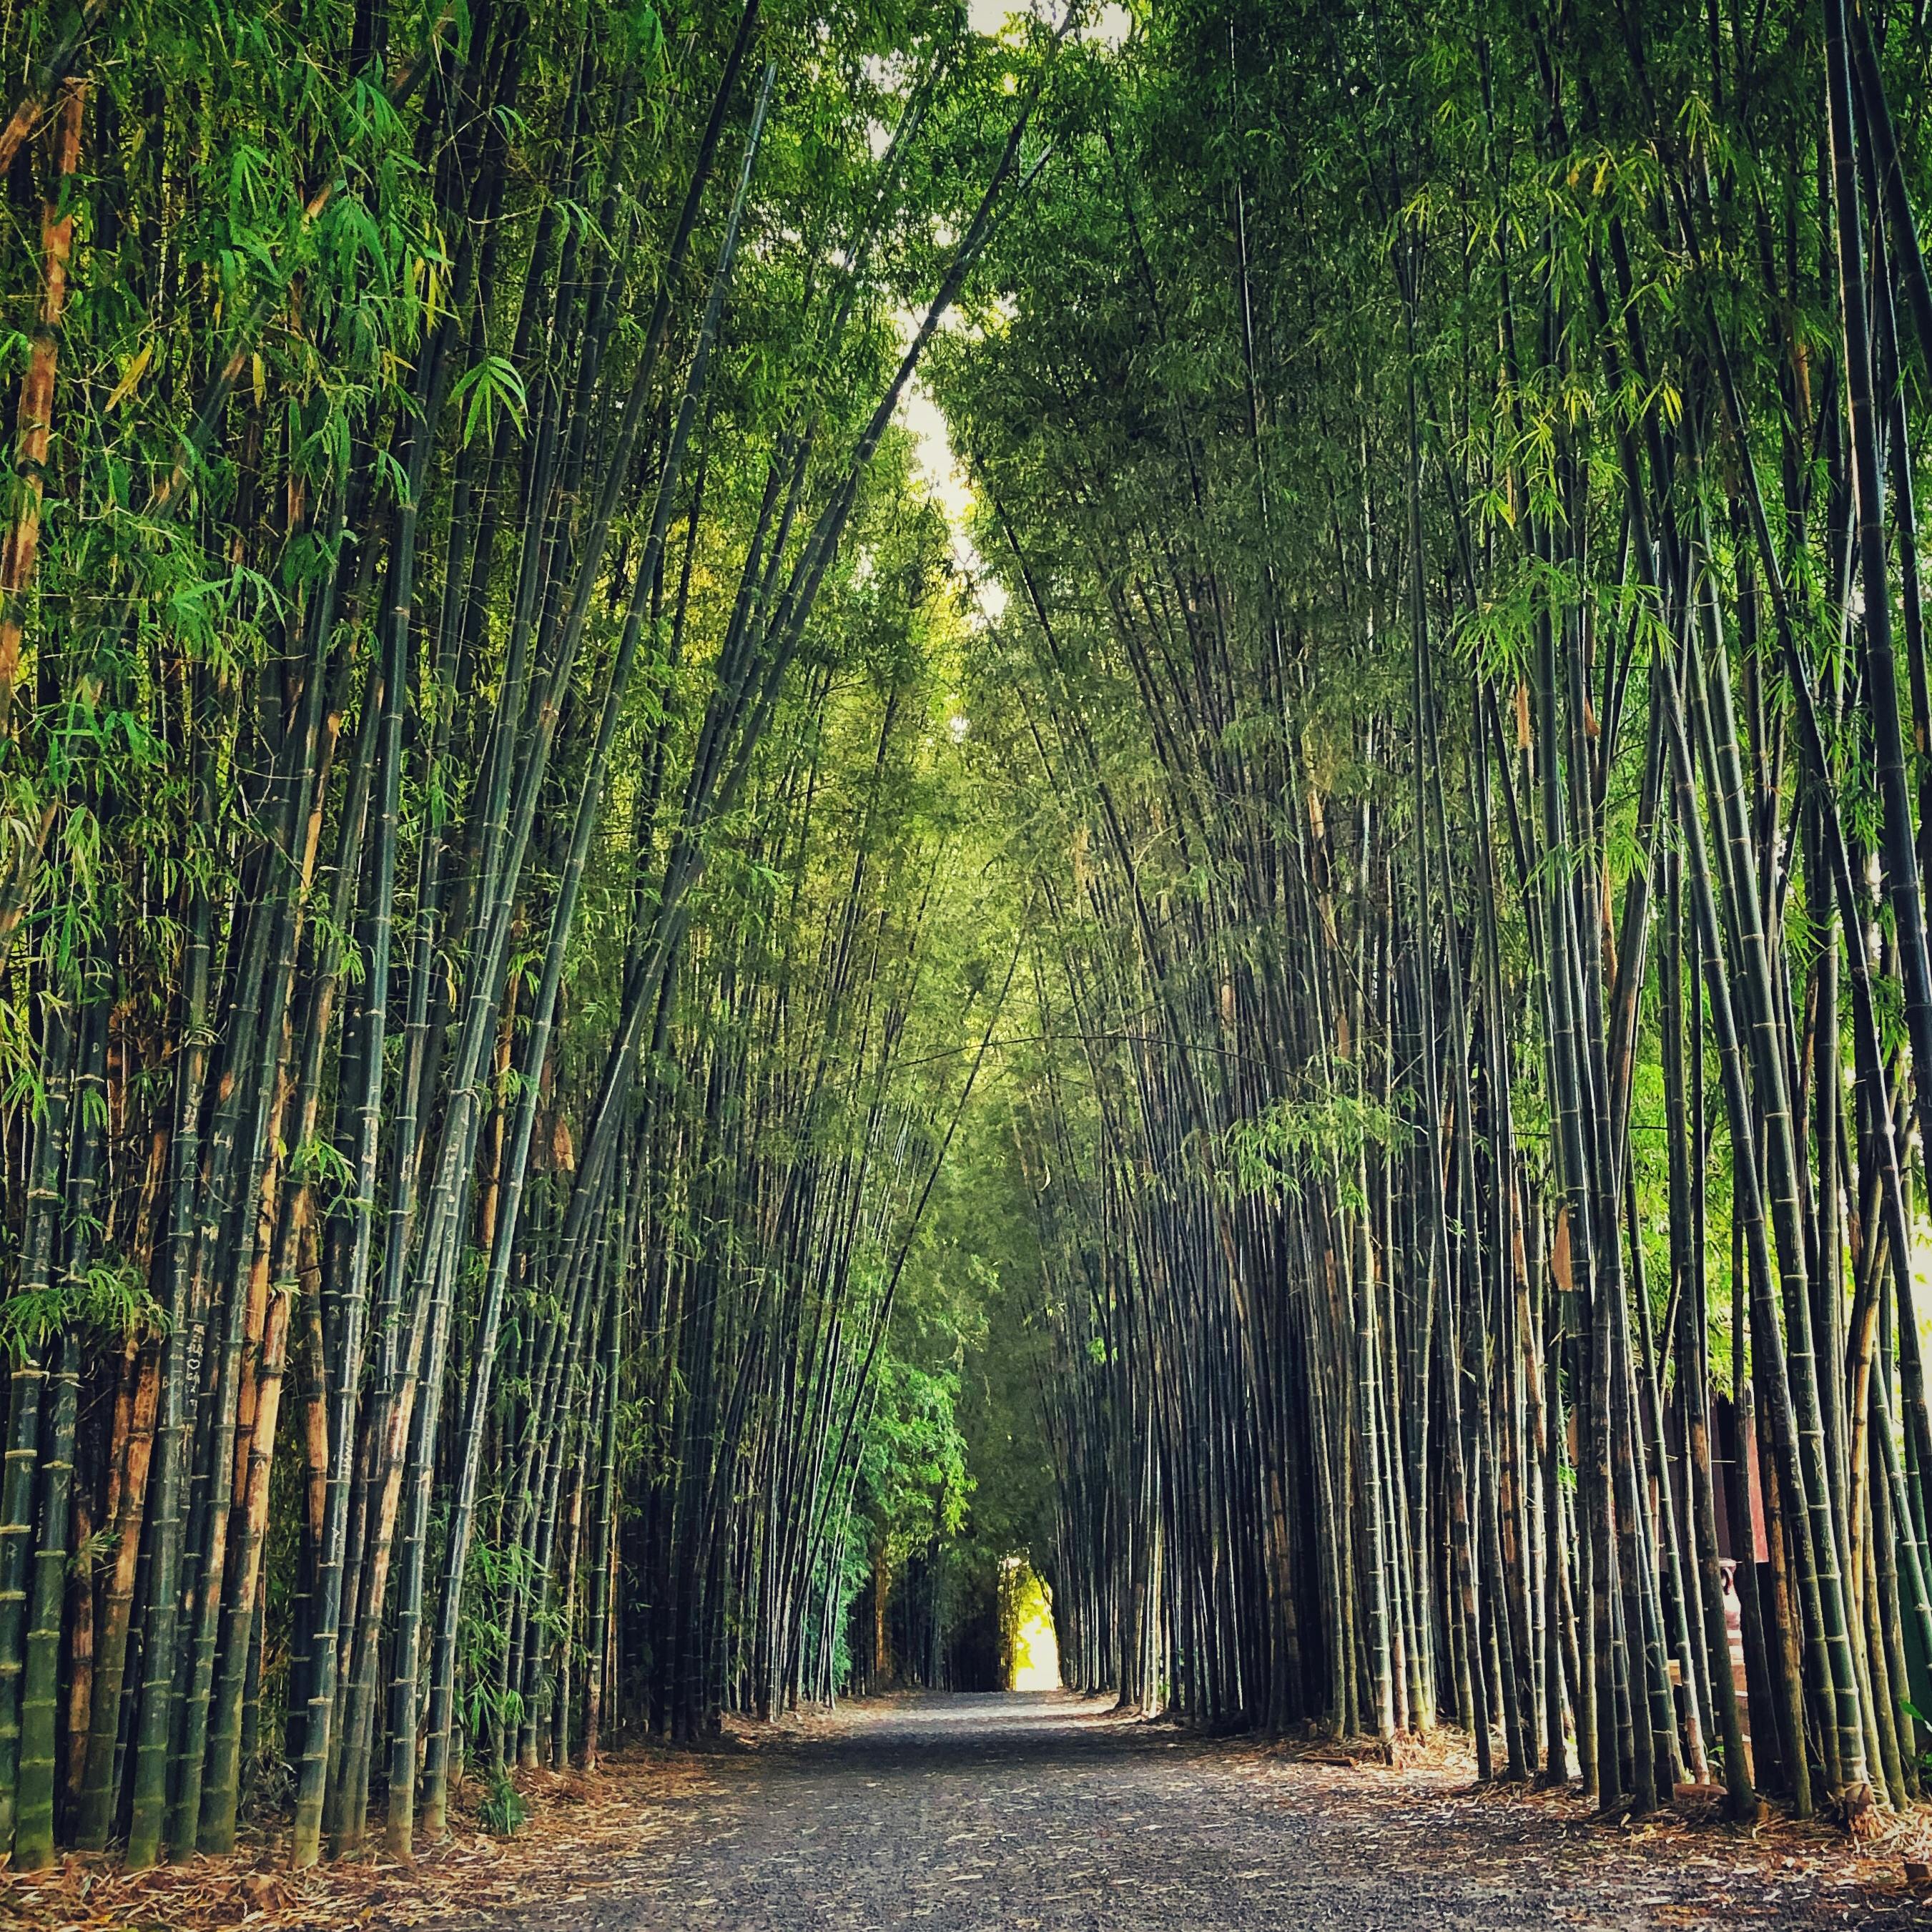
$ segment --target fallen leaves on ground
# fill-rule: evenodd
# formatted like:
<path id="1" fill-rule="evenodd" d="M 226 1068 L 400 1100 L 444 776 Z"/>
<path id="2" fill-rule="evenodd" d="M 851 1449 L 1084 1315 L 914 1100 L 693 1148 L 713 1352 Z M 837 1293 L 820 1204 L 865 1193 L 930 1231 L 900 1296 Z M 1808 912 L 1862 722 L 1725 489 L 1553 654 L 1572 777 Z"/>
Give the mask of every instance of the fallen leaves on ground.
<path id="1" fill-rule="evenodd" d="M 1501 1896 L 1542 1894 L 1563 1899 L 1551 1923 L 1624 1923 L 1634 1903 L 1658 1925 L 1708 1924 L 1714 1906 L 1742 1921 L 1778 1919 L 1801 1898 L 1856 1922 L 1875 1908 L 1910 1908 L 1924 1895 L 1906 1866 L 1932 1872 L 1932 1810 L 1872 1814 L 1877 1834 L 1856 1842 L 1824 1819 L 1800 1823 L 1769 1810 L 1748 1830 L 1726 1826 L 1716 1786 L 1679 1786 L 1672 1810 L 1636 1819 L 1595 1814 L 1578 1790 L 1477 1784 L 1468 1740 L 1450 1732 L 1394 1744 L 1306 1737 L 1269 1744 L 1209 1738 L 1090 1700 L 1086 1720 L 1145 1736 L 1152 1765 L 1215 1769 L 1264 1802 L 1309 1813 L 1322 1824 L 1316 1850 L 1339 1859 L 1338 1870 L 1396 1872 L 1402 1859 L 1480 1870 L 1480 1888 Z M 733 1840 L 743 1800 L 764 1788 L 761 1763 L 810 1762 L 820 1738 L 876 1728 L 880 1715 L 920 1700 L 889 1696 L 757 1725 L 728 1720 L 725 1736 L 701 1754 L 642 1747 L 610 1756 L 599 1773 L 519 1776 L 531 1820 L 512 1840 L 488 1836 L 476 1817 L 477 1784 L 460 1793 L 452 1836 L 407 1866 L 374 1855 L 298 1874 L 287 1870 L 285 1829 L 251 1839 L 236 1853 L 130 1876 L 112 1858 L 72 1854 L 48 1874 L 0 1874 L 0 1926 L 14 1932 L 214 1932 L 232 1925 L 268 1932 L 404 1932 L 406 1928 L 502 1929 L 539 1906 L 676 1894 L 680 1917 L 709 1905 L 680 1858 Z M 945 1834 L 928 1879 L 947 1888 L 984 1883 L 983 1830 Z M 1130 1873 L 1080 1870 L 1114 1834 L 1058 1841 L 1056 1882 L 1138 1883 Z M 1244 1846 L 1228 1875 L 1246 1889 L 1281 1876 Z M 801 1852 L 816 1844 L 817 1819 L 801 1828 Z M 1034 1908 L 1072 1894 L 1034 1889 Z M 1234 1822 L 1212 1816 L 1198 1822 L 1203 1833 Z M 1122 1817 L 1120 1830 L 1164 1828 Z"/>
<path id="2" fill-rule="evenodd" d="M 404 1864 L 382 1855 L 380 1817 L 372 1820 L 373 1852 L 298 1874 L 288 1869 L 286 1828 L 246 1840 L 231 1857 L 201 1856 L 138 1874 L 122 1870 L 117 1856 L 68 1853 L 52 1869 L 35 1874 L 0 1870 L 0 1925 L 16 1932 L 199 1932 L 236 1925 L 264 1932 L 362 1932 L 362 1928 L 485 1924 L 491 1916 L 537 1902 L 554 1903 L 610 1890 L 639 1853 L 675 1826 L 667 1806 L 716 1793 L 706 1757 L 645 1747 L 609 1754 L 598 1773 L 520 1773 L 516 1781 L 531 1815 L 514 1838 L 496 1838 L 483 1830 L 475 1810 L 483 1789 L 472 1780 L 456 1796 L 449 1838 Z"/>
<path id="3" fill-rule="evenodd" d="M 1468 1853 L 1502 1870 L 1514 1864 L 1526 1871 L 1562 1862 L 1582 1877 L 1590 1868 L 1639 1863 L 1659 1869 L 1699 1868 L 1708 1875 L 1765 1886 L 1804 1882 L 1867 1905 L 1900 1903 L 1924 1890 L 1914 1872 L 1932 1873 L 1932 1808 L 1918 1806 L 1900 1815 L 1861 1807 L 1849 1836 L 1844 1824 L 1825 1816 L 1802 1822 L 1766 1804 L 1751 1826 L 1731 1826 L 1722 1819 L 1723 1787 L 1711 1784 L 1678 1786 L 1670 1808 L 1642 1817 L 1606 1816 L 1593 1810 L 1576 1783 L 1556 1787 L 1475 1780 L 1474 1755 L 1466 1736 L 1444 1730 L 1422 1739 L 1399 1736 L 1391 1748 L 1372 1738 L 1298 1738 L 1246 1748 L 1262 1778 L 1294 1776 L 1294 1802 L 1307 1802 L 1313 1782 L 1330 1778 L 1351 1799 L 1394 1820 L 1425 1822 L 1454 1834 Z"/>

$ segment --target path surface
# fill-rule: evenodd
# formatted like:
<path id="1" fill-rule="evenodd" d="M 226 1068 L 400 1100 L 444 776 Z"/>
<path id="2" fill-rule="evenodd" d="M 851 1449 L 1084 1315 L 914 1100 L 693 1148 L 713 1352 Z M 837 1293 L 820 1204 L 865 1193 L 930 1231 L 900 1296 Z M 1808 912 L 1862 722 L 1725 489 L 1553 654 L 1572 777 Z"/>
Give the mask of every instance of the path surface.
<path id="1" fill-rule="evenodd" d="M 1080 1928 L 1086 1932 L 1177 1932 L 1185 1928 L 1469 1928 L 1899 1927 L 1932 1924 L 1904 1904 L 1807 1874 L 1804 1865 L 1708 1830 L 1646 1838 L 1594 1830 L 1549 1803 L 1470 1796 L 1458 1778 L 1286 1760 L 1111 1718 L 1102 1706 L 1058 1694 L 893 1700 L 847 1709 L 832 1725 L 720 1766 L 717 1795 L 676 1806 L 658 1852 L 597 1901 L 531 1915 L 523 1924 L 568 1932 L 761 1932 L 764 1928 Z"/>

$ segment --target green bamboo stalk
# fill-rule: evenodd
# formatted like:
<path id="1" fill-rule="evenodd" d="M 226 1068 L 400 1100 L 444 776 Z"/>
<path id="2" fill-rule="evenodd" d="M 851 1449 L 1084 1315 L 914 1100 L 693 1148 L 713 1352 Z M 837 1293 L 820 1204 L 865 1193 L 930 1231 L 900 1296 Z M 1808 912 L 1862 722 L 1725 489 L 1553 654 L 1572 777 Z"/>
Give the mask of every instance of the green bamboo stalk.
<path id="1" fill-rule="evenodd" d="M 34 1556 L 34 1581 L 19 1717 L 19 1754 L 11 1856 L 15 1868 L 29 1872 L 44 1870 L 55 1863 L 55 1797 L 62 1606 L 66 1593 L 68 1551 L 79 1381 L 79 1343 L 71 1322 L 61 1330 L 52 1378 L 53 1406 L 44 1457 L 41 1460 L 41 1530 Z"/>
<path id="2" fill-rule="evenodd" d="M 53 1283 L 54 1256 L 62 1201 L 62 1174 L 72 1106 L 76 1033 L 69 1002 L 50 989 L 46 998 L 41 1063 L 44 1084 L 34 1129 L 26 1229 L 21 1258 L 19 1298 L 34 1297 L 22 1332 L 14 1340 L 4 1478 L 0 1478 L 0 1848 L 11 1848 L 15 1840 L 23 1744 L 22 1700 L 28 1656 L 22 1640 L 28 1628 L 43 1419 L 48 1372 L 41 1358 Z M 64 1535 L 65 1516 L 53 1532 L 56 1539 Z"/>

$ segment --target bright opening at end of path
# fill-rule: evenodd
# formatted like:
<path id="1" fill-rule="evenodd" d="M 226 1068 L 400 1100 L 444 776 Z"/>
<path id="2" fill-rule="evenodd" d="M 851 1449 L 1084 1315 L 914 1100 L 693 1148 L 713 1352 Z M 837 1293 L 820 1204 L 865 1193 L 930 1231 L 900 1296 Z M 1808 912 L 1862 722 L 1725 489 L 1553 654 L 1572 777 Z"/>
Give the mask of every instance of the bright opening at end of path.
<path id="1" fill-rule="evenodd" d="M 1009 1688 L 1016 1691 L 1051 1691 L 1061 1688 L 1057 1642 L 1050 1603 L 1043 1582 L 1023 1557 L 1009 1557 L 1001 1564 L 1000 1600 L 1005 1677 Z"/>

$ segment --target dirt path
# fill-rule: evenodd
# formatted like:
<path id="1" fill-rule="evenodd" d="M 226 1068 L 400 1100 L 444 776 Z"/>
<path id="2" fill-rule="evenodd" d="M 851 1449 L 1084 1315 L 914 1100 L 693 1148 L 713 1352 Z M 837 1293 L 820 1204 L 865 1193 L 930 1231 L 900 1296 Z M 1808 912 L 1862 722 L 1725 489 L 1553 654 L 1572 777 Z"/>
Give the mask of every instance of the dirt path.
<path id="1" fill-rule="evenodd" d="M 1424 1928 L 1900 1927 L 1932 1924 L 1898 1894 L 1888 1898 L 1810 1869 L 1820 1844 L 1749 1845 L 1714 1830 L 1627 1835 L 1592 1829 L 1550 1802 L 1469 1795 L 1459 1777 L 1289 1760 L 1110 1718 L 1103 1706 L 1057 1695 L 901 1699 L 847 1709 L 832 1724 L 718 1765 L 718 1793 L 673 1804 L 661 1844 L 598 1896 L 520 1918 L 521 1926 L 597 1932 L 898 1927 L 1179 1932 L 1179 1928 Z"/>

